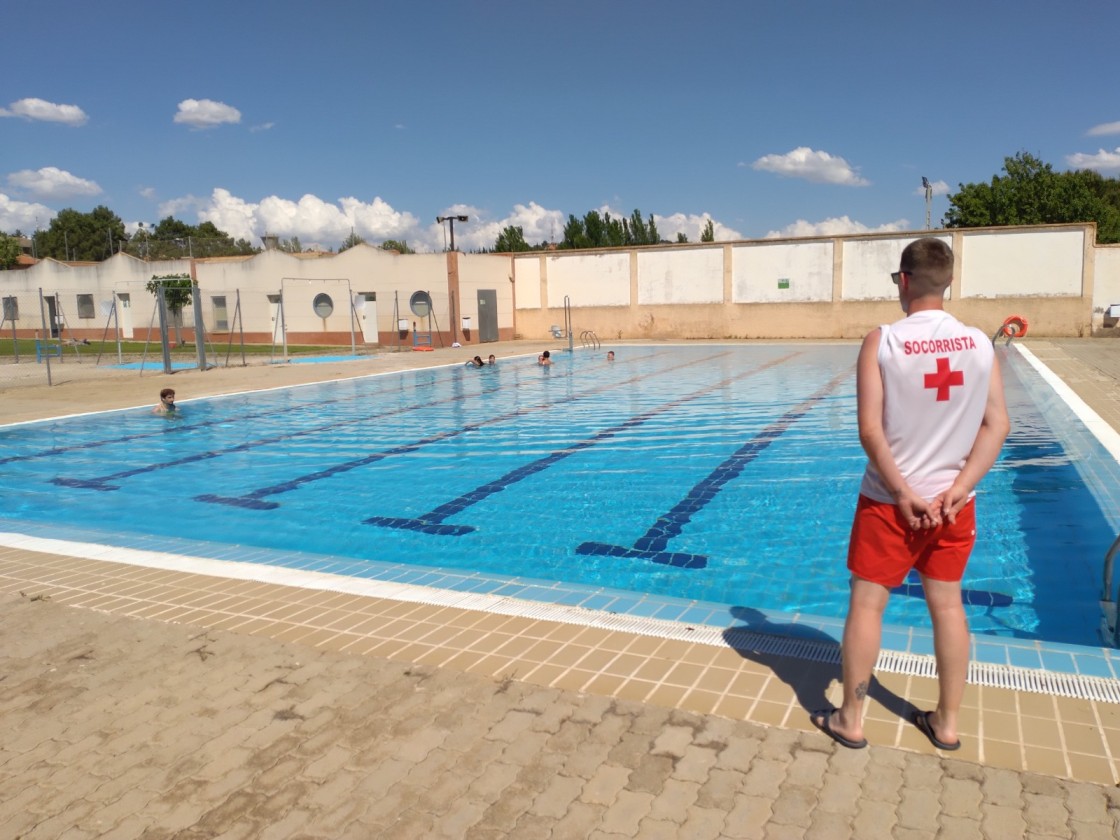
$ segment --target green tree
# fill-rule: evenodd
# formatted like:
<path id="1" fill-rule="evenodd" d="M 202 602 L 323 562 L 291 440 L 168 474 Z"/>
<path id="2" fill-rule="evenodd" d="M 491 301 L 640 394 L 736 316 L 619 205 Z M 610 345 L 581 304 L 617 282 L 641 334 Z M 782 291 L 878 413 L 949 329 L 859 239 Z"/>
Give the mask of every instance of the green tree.
<path id="1" fill-rule="evenodd" d="M 558 247 L 564 249 L 578 249 L 590 247 L 589 241 L 586 234 L 583 220 L 579 219 L 571 213 L 564 229 L 561 242 Z"/>
<path id="2" fill-rule="evenodd" d="M 9 269 L 18 263 L 21 250 L 18 237 L 10 236 L 4 234 L 0 234 L 0 269 Z"/>
<path id="3" fill-rule="evenodd" d="M 700 241 L 703 242 L 713 242 L 715 241 L 713 220 L 708 219 L 704 228 L 701 234 Z"/>
<path id="4" fill-rule="evenodd" d="M 582 219 L 570 214 L 558 247 L 563 249 L 610 247 L 619 247 L 638 244 L 655 244 L 660 240 L 651 214 L 648 223 L 643 219 L 639 210 L 635 210 L 630 218 L 615 219 L 608 213 L 601 214 L 594 210 L 587 213 Z"/>
<path id="5" fill-rule="evenodd" d="M 357 245 L 365 243 L 365 239 L 354 232 L 352 227 L 351 231 L 347 238 L 340 244 L 338 253 L 340 253 Z"/>
<path id="6" fill-rule="evenodd" d="M 285 239 L 280 241 L 278 246 L 279 250 L 288 253 L 301 253 L 303 249 L 297 236 L 294 236 L 290 239 Z"/>
<path id="7" fill-rule="evenodd" d="M 966 227 L 1045 224 L 1077 222 L 1095 222 L 1098 227 L 1098 242 L 1120 242 L 1120 185 L 1095 173 L 1083 171 L 1055 172 L 1051 165 L 1025 151 L 1004 160 L 1003 175 L 995 175 L 989 183 L 960 184 L 958 192 L 949 196 L 949 209 L 944 218 L 946 228 Z"/>
<path id="8" fill-rule="evenodd" d="M 87 214 L 69 208 L 61 211 L 53 218 L 47 230 L 36 232 L 34 238 L 36 254 L 41 257 L 49 257 L 60 260 L 87 261 L 101 261 L 112 255 L 127 238 L 123 221 L 105 206 L 99 206 Z"/>
<path id="9" fill-rule="evenodd" d="M 414 254 L 415 250 L 408 246 L 406 241 L 389 239 L 380 244 L 381 249 L 387 251 L 395 251 L 401 254 Z"/>
<path id="10" fill-rule="evenodd" d="M 176 334 L 176 343 L 181 343 L 182 310 L 191 304 L 193 286 L 190 274 L 169 274 L 167 275 L 153 275 L 150 281 L 145 286 L 146 290 L 158 298 L 160 286 L 164 291 L 163 296 L 168 309 L 172 314 L 172 319 Z"/>
<path id="11" fill-rule="evenodd" d="M 229 234 L 219 229 L 209 220 L 194 227 L 169 215 L 152 228 L 148 229 L 141 223 L 137 232 L 133 234 L 125 248 L 126 253 L 148 260 L 166 260 L 199 257 L 247 255 L 259 253 L 260 249 L 243 239 L 234 240 Z"/>
<path id="12" fill-rule="evenodd" d="M 683 232 L 678 232 L 676 241 L 681 244 L 688 243 L 688 236 Z"/>
<path id="13" fill-rule="evenodd" d="M 522 226 L 507 226 L 498 234 L 493 251 L 501 253 L 522 252 L 533 250 L 525 239 Z"/>

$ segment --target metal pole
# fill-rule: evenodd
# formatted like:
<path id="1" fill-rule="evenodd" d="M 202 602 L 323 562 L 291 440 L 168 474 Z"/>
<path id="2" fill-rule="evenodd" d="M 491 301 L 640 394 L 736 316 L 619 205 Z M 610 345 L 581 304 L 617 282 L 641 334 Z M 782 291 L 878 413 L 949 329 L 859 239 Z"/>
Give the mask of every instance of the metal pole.
<path id="1" fill-rule="evenodd" d="M 42 287 L 39 287 L 40 314 L 44 332 L 47 337 L 46 340 L 50 342 L 50 335 L 46 323 L 45 306 L 45 302 L 43 294 Z M 46 363 L 48 386 L 52 385 L 51 365 L 49 352 L 44 356 Z"/>
<path id="2" fill-rule="evenodd" d="M 282 352 L 285 363 L 289 362 L 286 335 L 286 323 L 284 293 L 284 282 L 283 278 L 281 282 L 280 301 L 280 323 L 282 334 Z"/>
<path id="3" fill-rule="evenodd" d="M 457 310 L 455 296 L 454 292 L 450 292 L 450 303 L 451 333 L 452 343 L 457 342 L 457 330 L 456 326 L 457 320 Z"/>
<path id="4" fill-rule="evenodd" d="M 192 283 L 192 299 L 195 322 L 195 331 L 196 347 L 199 370 L 207 371 L 207 362 L 205 350 L 205 332 L 199 288 L 197 283 Z"/>
<path id="5" fill-rule="evenodd" d="M 236 309 L 238 321 L 240 340 L 240 344 L 242 363 L 242 367 L 246 366 L 245 350 L 244 331 L 240 303 L 240 292 L 238 288 L 236 291 Z"/>
<path id="6" fill-rule="evenodd" d="M 455 251 L 454 228 L 454 217 L 449 218 L 450 238 L 450 249 L 453 253 Z"/>
<path id="7" fill-rule="evenodd" d="M 162 352 L 164 369 L 164 373 L 169 374 L 173 372 L 170 353 L 164 283 L 159 283 L 157 287 L 157 298 L 161 337 Z"/>
<path id="8" fill-rule="evenodd" d="M 356 316 L 355 303 L 350 282 L 347 278 L 348 294 L 348 298 L 350 302 L 350 326 L 351 348 L 351 355 L 356 355 L 355 330 L 355 324 Z"/>
<path id="9" fill-rule="evenodd" d="M 19 364 L 19 348 L 18 343 L 16 321 L 14 317 L 9 318 L 12 328 L 12 334 L 14 357 L 14 363 Z M 10 306 L 7 300 L 4 302 L 5 306 L 4 316 L 14 316 L 17 299 L 14 294 L 10 298 Z"/>

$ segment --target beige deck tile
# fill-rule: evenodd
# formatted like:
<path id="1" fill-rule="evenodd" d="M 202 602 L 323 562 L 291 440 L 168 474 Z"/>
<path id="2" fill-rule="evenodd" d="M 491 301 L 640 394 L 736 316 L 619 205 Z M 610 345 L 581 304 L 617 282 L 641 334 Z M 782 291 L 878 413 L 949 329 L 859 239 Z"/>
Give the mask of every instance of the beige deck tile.
<path id="1" fill-rule="evenodd" d="M 1094 702 L 1086 699 L 1058 697 L 1054 698 L 1058 716 L 1065 723 L 1077 723 L 1097 725 L 1098 717 Z"/>
<path id="2" fill-rule="evenodd" d="M 754 696 L 729 693 L 721 698 L 714 713 L 719 716 L 737 720 L 746 720 L 751 709 L 755 702 Z"/>
<path id="3" fill-rule="evenodd" d="M 1025 719 L 1022 728 L 1022 741 L 1028 748 L 1035 747 L 1057 750 L 1061 750 L 1063 746 L 1061 734 L 1061 728 L 1056 721 L 1039 718 L 1031 718 L 1029 723 Z"/>
<path id="4" fill-rule="evenodd" d="M 687 693 L 680 703 L 685 710 L 700 714 L 712 714 L 722 699 L 722 693 L 695 688 Z"/>
<path id="5" fill-rule="evenodd" d="M 1018 743 L 1020 739 L 1020 717 L 1012 713 L 992 710 L 984 710 L 982 717 L 983 734 L 985 739 L 989 738 L 998 741 Z"/>
<path id="6" fill-rule="evenodd" d="M 1115 763 L 1099 755 L 1088 755 L 1071 751 L 1068 755 L 1072 778 L 1082 781 L 1091 781 L 1102 785 L 1115 786 Z"/>
<path id="7" fill-rule="evenodd" d="M 634 679 L 626 679 L 615 692 L 615 696 L 621 699 L 637 702 L 644 702 L 657 686 L 657 684 L 649 681 Z"/>
<path id="8" fill-rule="evenodd" d="M 748 719 L 754 722 L 772 726 L 780 726 L 787 716 L 788 704 L 759 700 L 752 709 Z"/>
<path id="9" fill-rule="evenodd" d="M 548 662 L 544 662 L 536 665 L 528 669 L 522 678 L 535 684 L 548 686 L 552 686 L 554 683 L 567 669 L 557 665 Z M 444 667 L 449 667 L 445 662 Z"/>
<path id="10" fill-rule="evenodd" d="M 604 673 L 593 674 L 590 679 L 586 681 L 581 690 L 587 693 L 604 695 L 609 696 L 615 696 L 619 689 L 625 683 L 625 678 L 617 675 Z"/>
<path id="11" fill-rule="evenodd" d="M 1024 748 L 1025 758 L 1025 769 L 1033 772 L 1042 773 L 1047 775 L 1064 777 L 1069 775 L 1069 770 L 1064 753 L 1057 749 L 1050 749 L 1028 745 Z"/>

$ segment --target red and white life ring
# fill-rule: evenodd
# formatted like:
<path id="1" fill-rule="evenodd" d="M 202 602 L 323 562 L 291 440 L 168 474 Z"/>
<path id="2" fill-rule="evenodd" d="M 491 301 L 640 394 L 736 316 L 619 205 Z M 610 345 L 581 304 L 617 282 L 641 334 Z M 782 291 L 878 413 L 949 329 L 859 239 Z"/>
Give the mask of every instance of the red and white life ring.
<path id="1" fill-rule="evenodd" d="M 1026 335 L 1028 330 L 1028 324 L 1027 319 L 1019 315 L 1013 315 L 1004 320 L 999 333 L 1010 338 L 1020 338 Z"/>

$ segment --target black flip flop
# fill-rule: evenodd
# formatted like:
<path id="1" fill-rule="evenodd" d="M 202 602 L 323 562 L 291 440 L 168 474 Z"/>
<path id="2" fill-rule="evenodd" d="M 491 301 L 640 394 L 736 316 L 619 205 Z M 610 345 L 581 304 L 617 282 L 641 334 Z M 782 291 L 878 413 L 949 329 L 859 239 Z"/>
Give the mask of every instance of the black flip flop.
<path id="1" fill-rule="evenodd" d="M 929 720 L 932 711 L 919 711 L 914 712 L 913 719 L 913 723 L 929 740 L 936 748 L 945 751 L 954 751 L 961 749 L 961 743 L 959 740 L 954 743 L 948 743 L 938 739 Z"/>
<path id="2" fill-rule="evenodd" d="M 832 708 L 825 710 L 820 710 L 813 713 L 810 718 L 813 725 L 837 743 L 849 749 L 861 749 L 869 746 L 866 738 L 856 741 L 845 737 L 831 728 L 831 716 L 839 710 Z"/>

